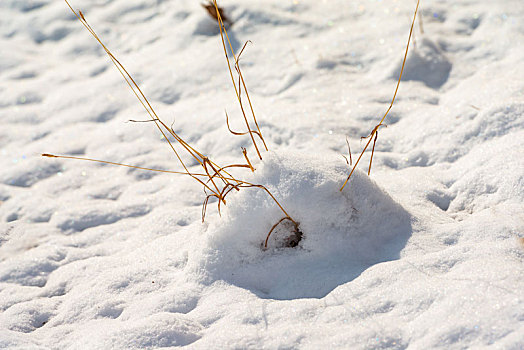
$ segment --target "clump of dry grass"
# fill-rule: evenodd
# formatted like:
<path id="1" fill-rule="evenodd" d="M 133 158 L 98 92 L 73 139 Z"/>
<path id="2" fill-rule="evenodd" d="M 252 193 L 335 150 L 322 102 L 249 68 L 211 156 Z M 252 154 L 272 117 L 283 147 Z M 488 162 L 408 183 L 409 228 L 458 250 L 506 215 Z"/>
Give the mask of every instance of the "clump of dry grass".
<path id="1" fill-rule="evenodd" d="M 232 168 L 245 168 L 255 171 L 244 147 L 242 151 L 246 163 L 232 164 L 221 166 L 214 162 L 207 156 L 196 150 L 171 128 L 161 120 L 145 95 L 127 70 L 104 44 L 89 24 L 81 11 L 76 12 L 67 0 L 64 0 L 68 6 L 78 19 L 102 47 L 146 111 L 150 117 L 150 121 L 154 123 L 169 145 L 184 171 L 174 171 L 148 168 L 96 159 L 80 157 L 55 155 L 46 153 L 41 155 L 45 157 L 81 160 L 121 166 L 144 170 L 185 175 L 189 176 L 202 185 L 206 194 L 202 207 L 202 220 L 204 222 L 208 203 L 211 198 L 217 198 L 217 209 L 220 214 L 221 205 L 226 203 L 226 198 L 229 193 L 234 190 L 238 191 L 243 188 L 258 188 L 264 190 L 281 210 L 285 216 L 270 229 L 263 247 L 267 248 L 267 242 L 275 227 L 285 220 L 292 222 L 295 233 L 299 232 L 299 223 L 292 218 L 275 197 L 265 186 L 248 182 L 233 176 L 228 170 Z M 229 117 L 226 111 L 226 121 L 229 131 L 234 135 L 240 136 L 249 135 L 259 158 L 262 159 L 257 138 L 267 152 L 268 148 L 258 124 L 244 78 L 239 63 L 239 59 L 247 44 L 246 42 L 238 56 L 234 52 L 224 23 L 223 12 L 218 6 L 217 1 L 213 0 L 214 11 L 210 11 L 211 2 L 204 7 L 216 19 L 220 29 L 221 38 L 228 68 L 240 109 L 245 122 L 247 132 L 233 132 L 229 126 Z M 188 154 L 201 166 L 202 172 L 198 173 L 190 171 L 182 159 L 181 152 Z M 238 77 L 238 87 L 231 65 L 226 46 L 226 41 L 233 56 L 234 63 L 233 67 Z M 251 127 L 246 109 L 249 111 L 255 127 Z M 242 99 L 243 94 L 247 97 L 249 110 Z M 174 138 L 174 143 L 169 140 L 168 135 Z"/>
<path id="2" fill-rule="evenodd" d="M 204 222 L 208 203 L 211 198 L 217 198 L 217 208 L 220 215 L 221 204 L 226 204 L 226 198 L 229 193 L 234 190 L 238 191 L 243 188 L 258 188 L 265 191 L 285 215 L 271 227 L 264 243 L 264 248 L 267 248 L 268 240 L 276 228 L 284 222 L 290 222 L 293 227 L 292 232 L 286 241 L 289 248 L 298 245 L 303 235 L 299 228 L 299 223 L 293 219 L 276 198 L 265 186 L 248 182 L 232 175 L 228 170 L 234 168 L 244 168 L 255 171 L 245 148 L 241 149 L 245 163 L 235 163 L 221 166 L 212 161 L 209 157 L 199 152 L 188 143 L 170 127 L 161 120 L 140 88 L 132 77 L 124 67 L 104 44 L 88 23 L 82 11 L 75 12 L 68 0 L 64 0 L 71 10 L 102 47 L 110 58 L 150 117 L 149 121 L 154 123 L 174 153 L 183 170 L 177 171 L 155 169 L 89 158 L 69 156 L 60 156 L 45 153 L 41 155 L 46 157 L 82 160 L 152 171 L 185 175 L 191 177 L 203 187 L 206 194 L 202 207 L 202 220 Z M 236 55 L 229 38 L 225 23 L 230 21 L 225 17 L 224 12 L 218 5 L 216 0 L 212 0 L 202 5 L 212 17 L 216 19 L 219 26 L 223 50 L 231 80 L 240 110 L 245 123 L 246 131 L 233 131 L 229 124 L 229 116 L 226 110 L 226 124 L 230 133 L 236 136 L 249 136 L 253 144 L 258 157 L 262 160 L 261 149 L 269 150 L 267 146 L 257 121 L 254 110 L 240 65 L 239 60 L 249 41 L 245 43 L 238 55 Z M 392 108 L 396 98 L 407 57 L 409 46 L 413 33 L 413 29 L 419 6 L 418 0 L 412 22 L 400 73 L 392 100 L 387 110 L 380 121 L 365 138 L 369 139 L 353 166 L 351 150 L 347 141 L 349 156 L 348 166 L 352 166 L 350 173 L 340 189 L 341 192 L 349 181 L 356 168 L 372 141 L 373 143 L 368 171 L 368 175 L 370 174 L 379 127 L 385 126 L 384 121 Z M 188 154 L 202 167 L 201 172 L 191 172 L 182 159 L 181 152 Z M 168 135 L 174 138 L 174 144 L 169 140 Z M 233 57 L 228 56 L 228 47 Z M 243 99 L 244 95 L 247 100 L 247 105 Z M 233 69 L 236 73 L 236 80 Z"/>
<path id="3" fill-rule="evenodd" d="M 219 21 L 219 17 L 223 23 L 230 25 L 232 24 L 232 22 L 225 14 L 224 10 L 213 2 L 208 0 L 200 5 L 206 10 L 209 15 L 210 16 L 216 20 Z"/>

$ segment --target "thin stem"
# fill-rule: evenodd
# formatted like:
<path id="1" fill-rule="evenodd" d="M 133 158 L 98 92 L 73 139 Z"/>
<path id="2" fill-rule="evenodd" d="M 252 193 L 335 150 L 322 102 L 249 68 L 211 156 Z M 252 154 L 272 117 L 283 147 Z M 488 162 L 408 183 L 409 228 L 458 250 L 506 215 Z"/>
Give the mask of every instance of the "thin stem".
<path id="1" fill-rule="evenodd" d="M 380 121 L 370 134 L 370 138 L 360 155 L 352 169 L 349 175 L 340 189 L 341 192 L 348 182 L 365 152 L 373 139 L 373 137 L 377 131 L 379 126 L 382 125 L 386 117 L 393 106 L 400 84 L 408 54 L 409 46 L 413 33 L 413 29 L 418 11 L 420 0 L 417 0 L 417 3 L 413 18 L 409 34 L 404 56 L 402 64 L 401 69 L 397 83 L 394 94 L 389 107 Z"/>

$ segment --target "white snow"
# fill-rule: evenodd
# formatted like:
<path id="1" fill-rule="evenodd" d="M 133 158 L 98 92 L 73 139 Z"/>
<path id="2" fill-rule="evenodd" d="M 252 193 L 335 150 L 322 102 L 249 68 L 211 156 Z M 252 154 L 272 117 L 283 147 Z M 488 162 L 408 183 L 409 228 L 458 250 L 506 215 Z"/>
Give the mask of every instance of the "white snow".
<path id="1" fill-rule="evenodd" d="M 416 1 L 225 0 L 220 2 L 233 24 L 228 32 L 236 52 L 250 39 L 240 61 L 259 124 L 270 149 L 259 162 L 249 138 L 229 134 L 223 109 L 227 109 L 232 130 L 244 130 L 223 54 L 218 27 L 196 0 L 76 0 L 71 4 L 82 11 L 93 28 L 140 85 L 163 120 L 195 148 L 219 164 L 243 163 L 242 147 L 246 147 L 257 171 L 238 169 L 234 173 L 246 181 L 266 186 L 297 223 L 303 235 L 297 248 L 283 247 L 293 228 L 288 220 L 277 227 L 263 250 L 268 231 L 284 214 L 264 190 L 255 187 L 232 191 L 218 216 L 215 202 L 209 203 L 205 223 L 201 223 L 202 187 L 188 176 L 158 173 L 81 161 L 43 158 L 40 153 L 74 155 L 161 169 L 180 170 L 179 164 L 153 123 L 131 123 L 127 120 L 147 120 L 147 116 L 101 48 L 61 0 L 1 0 L 0 17 L 0 349 L 125 349 L 187 346 L 196 349 L 335 349 L 524 348 L 524 78 L 524 4 L 520 1 L 421 1 L 420 16 L 396 102 L 379 133 L 370 177 L 366 176 L 369 150 L 343 192 L 339 190 L 348 175 L 346 135 L 355 161 L 366 137 L 388 108 L 394 91 Z M 197 164 L 186 157 L 193 171 L 200 171 Z"/>

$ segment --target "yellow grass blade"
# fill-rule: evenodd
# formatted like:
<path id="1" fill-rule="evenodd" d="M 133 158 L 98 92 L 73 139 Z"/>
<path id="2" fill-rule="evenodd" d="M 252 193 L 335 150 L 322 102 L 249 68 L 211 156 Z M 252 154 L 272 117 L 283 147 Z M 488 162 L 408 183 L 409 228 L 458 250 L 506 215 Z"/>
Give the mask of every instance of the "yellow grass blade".
<path id="1" fill-rule="evenodd" d="M 417 0 L 417 3 L 412 22 L 409 34 L 404 56 L 402 65 L 395 91 L 389 107 L 378 124 L 369 135 L 369 139 L 357 160 L 351 171 L 349 175 L 340 189 L 341 192 L 348 182 L 365 152 L 373 139 L 378 129 L 383 123 L 386 117 L 390 111 L 393 106 L 400 84 L 407 57 L 410 42 L 412 37 L 415 20 L 417 16 L 420 0 Z M 371 167 L 371 160 L 370 165 Z"/>

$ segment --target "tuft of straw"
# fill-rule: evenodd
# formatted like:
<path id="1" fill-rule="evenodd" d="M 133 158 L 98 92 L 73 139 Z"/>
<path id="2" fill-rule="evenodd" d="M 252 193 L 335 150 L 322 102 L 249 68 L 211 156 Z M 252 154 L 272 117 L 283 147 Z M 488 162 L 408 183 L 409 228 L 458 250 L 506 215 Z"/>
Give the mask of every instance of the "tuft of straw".
<path id="1" fill-rule="evenodd" d="M 220 7 L 216 6 L 210 1 L 205 2 L 207 3 L 202 3 L 201 5 L 207 12 L 211 17 L 218 21 L 220 15 L 220 17 L 224 23 L 228 24 L 232 24 L 228 17 L 226 17 L 224 10 Z"/>
<path id="2" fill-rule="evenodd" d="M 241 149 L 247 164 L 231 164 L 224 166 L 219 166 L 190 145 L 170 127 L 165 124 L 156 113 L 149 101 L 133 78 L 125 68 L 105 45 L 88 23 L 84 15 L 81 11 L 76 12 L 67 0 L 64 0 L 72 12 L 102 47 L 146 111 L 151 119 L 146 121 L 140 121 L 130 120 L 134 122 L 153 122 L 168 143 L 182 167 L 184 171 L 174 171 L 149 168 L 90 158 L 51 154 L 47 153 L 41 154 L 44 157 L 81 160 L 158 172 L 187 175 L 191 177 L 203 186 L 206 195 L 202 207 L 202 221 L 204 221 L 209 200 L 213 197 L 218 199 L 217 207 L 220 215 L 221 204 L 226 204 L 226 196 L 233 190 L 238 191 L 242 188 L 258 188 L 264 190 L 282 211 L 285 217 L 272 227 L 267 237 L 265 246 L 267 247 L 267 240 L 276 226 L 286 219 L 293 223 L 297 232 L 299 223 L 293 220 L 276 198 L 265 186 L 244 181 L 235 177 L 226 170 L 232 168 L 246 168 L 255 171 L 248 157 L 246 148 Z M 233 132 L 229 126 L 228 116 L 226 111 L 226 123 L 229 130 L 232 134 L 241 136 L 249 134 L 260 159 L 262 159 L 258 146 L 253 135 L 257 135 L 266 150 L 268 149 L 259 127 L 242 73 L 240 68 L 239 59 L 248 42 L 244 46 L 238 56 L 235 55 L 224 24 L 225 18 L 222 11 L 215 0 L 213 0 L 214 12 L 219 25 L 223 48 L 229 71 L 235 91 L 247 128 L 247 132 Z M 187 153 L 198 162 L 203 171 L 199 173 L 191 172 L 182 159 L 180 151 Z M 256 130 L 251 129 L 241 97 L 242 89 L 246 95 Z M 226 48 L 227 41 L 235 62 L 234 67 L 238 75 L 238 89 L 234 78 Z M 169 134 L 174 138 L 175 142 L 171 142 L 167 136 Z"/>

